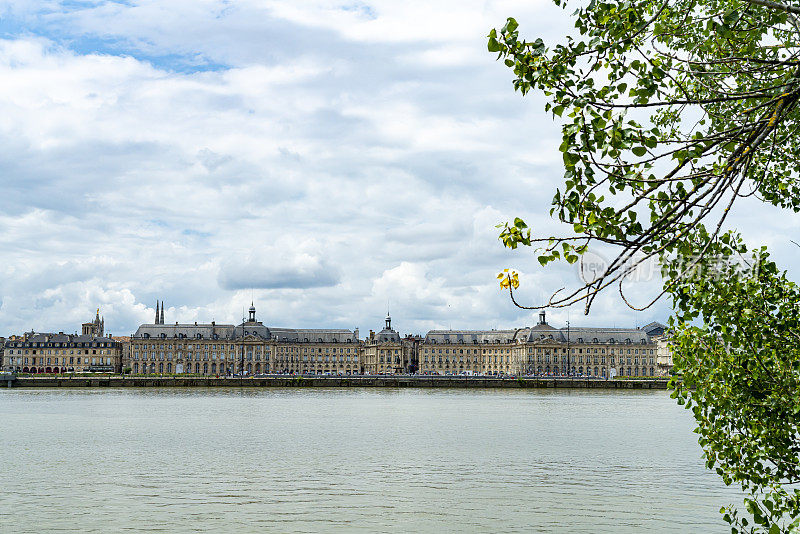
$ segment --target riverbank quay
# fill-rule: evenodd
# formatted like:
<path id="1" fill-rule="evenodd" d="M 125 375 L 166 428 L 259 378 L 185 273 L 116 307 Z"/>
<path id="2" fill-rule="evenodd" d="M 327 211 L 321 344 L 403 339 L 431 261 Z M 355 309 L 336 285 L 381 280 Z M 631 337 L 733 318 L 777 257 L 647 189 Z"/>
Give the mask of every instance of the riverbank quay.
<path id="1" fill-rule="evenodd" d="M 610 379 L 533 377 L 508 378 L 448 376 L 294 376 L 238 377 L 168 376 L 61 376 L 17 377 L 6 381 L 8 387 L 21 388 L 117 387 L 121 388 L 160 387 L 299 387 L 348 388 L 371 387 L 396 388 L 475 388 L 479 389 L 502 388 L 649 389 L 668 389 L 668 378 Z"/>

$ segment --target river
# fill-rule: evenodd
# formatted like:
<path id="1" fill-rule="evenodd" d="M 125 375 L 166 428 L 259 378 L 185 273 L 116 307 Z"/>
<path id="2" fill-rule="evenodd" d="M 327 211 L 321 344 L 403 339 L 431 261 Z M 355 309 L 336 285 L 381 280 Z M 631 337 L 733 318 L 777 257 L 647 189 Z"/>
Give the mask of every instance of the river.
<path id="1" fill-rule="evenodd" d="M 718 510 L 723 504 L 741 504 L 741 495 L 704 468 L 691 416 L 663 391 L 570 390 L 301 389 L 6 389 L 0 390 L 2 491 L 0 495 L 0 532 L 44 532 L 566 532 L 605 533 L 642 532 L 727 532 Z"/>

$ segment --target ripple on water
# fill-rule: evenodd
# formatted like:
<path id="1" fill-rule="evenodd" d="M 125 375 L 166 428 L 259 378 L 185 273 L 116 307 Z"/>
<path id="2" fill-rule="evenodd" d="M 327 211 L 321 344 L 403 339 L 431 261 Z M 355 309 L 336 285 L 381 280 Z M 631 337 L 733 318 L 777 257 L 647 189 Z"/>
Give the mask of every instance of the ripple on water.
<path id="1" fill-rule="evenodd" d="M 726 532 L 717 510 L 724 504 L 741 502 L 741 496 L 704 469 L 690 414 L 675 405 L 665 392 L 494 391 L 227 389 L 189 390 L 2 390 L 4 430 L 0 439 L 0 463 L 6 472 L 0 502 L 0 532 L 70 531 L 83 532 L 323 532 L 420 532 Z"/>

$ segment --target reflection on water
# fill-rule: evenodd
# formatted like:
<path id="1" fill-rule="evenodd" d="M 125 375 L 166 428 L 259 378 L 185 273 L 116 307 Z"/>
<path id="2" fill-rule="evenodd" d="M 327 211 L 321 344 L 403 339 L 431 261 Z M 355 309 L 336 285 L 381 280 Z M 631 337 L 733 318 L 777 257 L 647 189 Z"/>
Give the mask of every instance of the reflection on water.
<path id="1" fill-rule="evenodd" d="M 0 532 L 80 531 L 259 532 L 365 531 L 370 532 L 726 532 L 718 511 L 723 504 L 740 503 L 741 496 L 704 469 L 690 414 L 674 404 L 666 392 L 486 390 L 254 389 L 32 390 L 0 390 L 2 491 L 0 495 Z"/>

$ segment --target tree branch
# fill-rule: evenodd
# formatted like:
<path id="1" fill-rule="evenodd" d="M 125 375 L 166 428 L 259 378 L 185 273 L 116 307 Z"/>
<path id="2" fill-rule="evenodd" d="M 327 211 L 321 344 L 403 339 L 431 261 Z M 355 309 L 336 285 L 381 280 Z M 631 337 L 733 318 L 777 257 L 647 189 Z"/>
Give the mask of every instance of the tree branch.
<path id="1" fill-rule="evenodd" d="M 779 10 L 786 12 L 800 15 L 800 7 L 793 6 L 781 3 L 768 0 L 748 0 L 749 3 Z"/>

